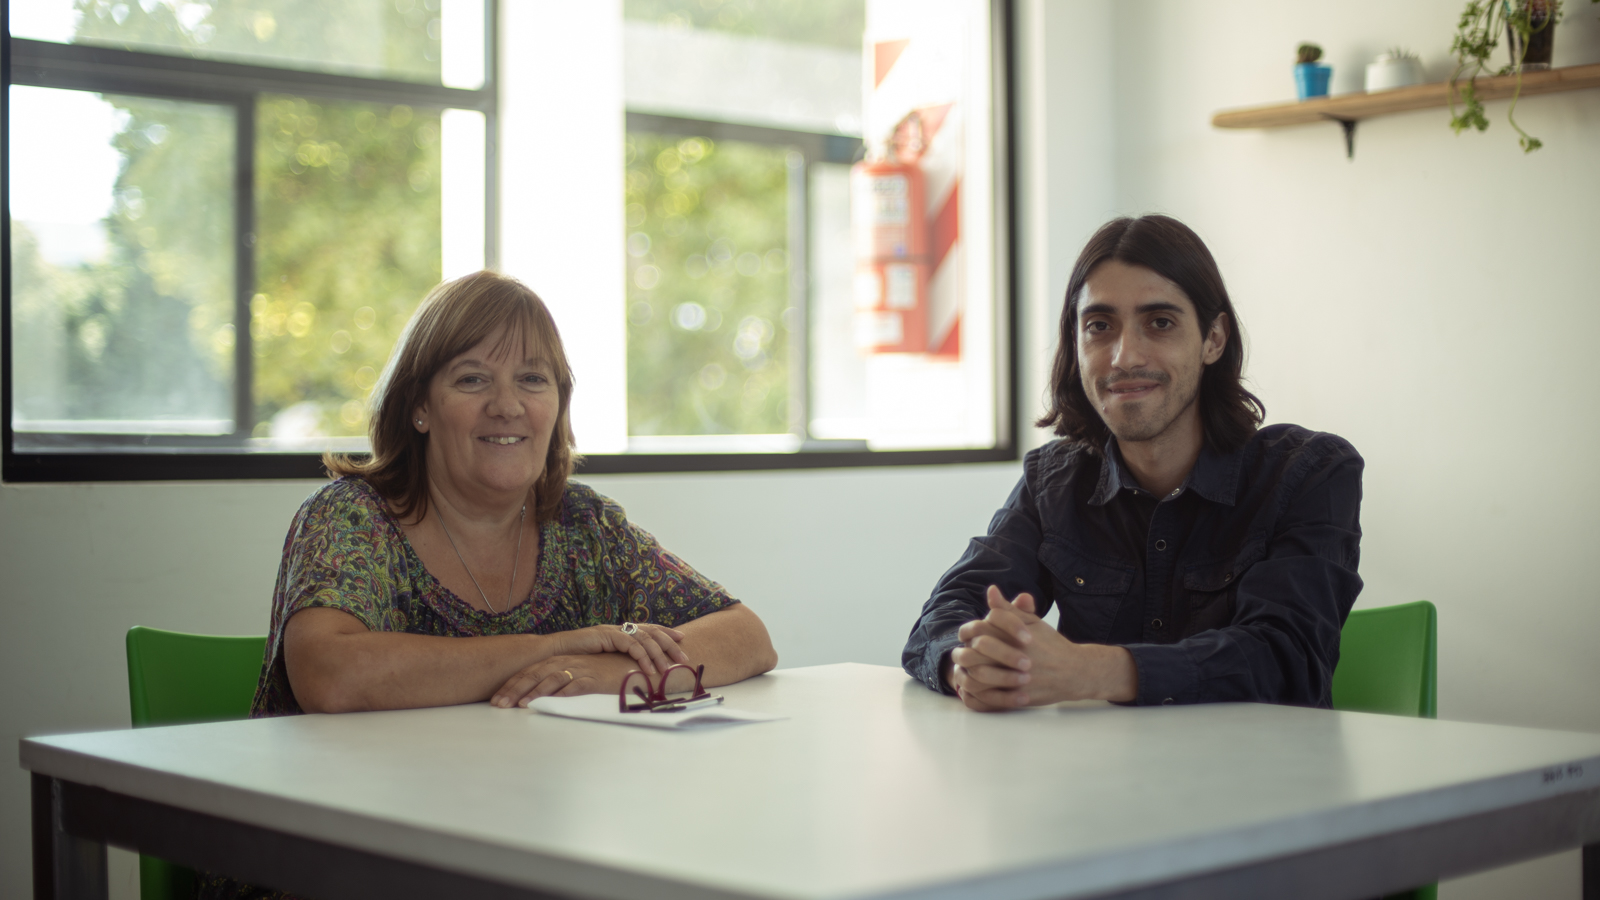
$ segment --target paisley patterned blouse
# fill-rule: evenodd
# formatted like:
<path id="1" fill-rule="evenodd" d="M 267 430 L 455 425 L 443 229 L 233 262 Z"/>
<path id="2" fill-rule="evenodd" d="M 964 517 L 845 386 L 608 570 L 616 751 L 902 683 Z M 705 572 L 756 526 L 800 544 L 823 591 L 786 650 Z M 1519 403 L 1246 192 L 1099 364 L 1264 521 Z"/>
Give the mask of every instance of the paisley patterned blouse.
<path id="1" fill-rule="evenodd" d="M 622 507 L 584 485 L 569 482 L 557 517 L 541 526 L 538 573 L 528 600 L 498 615 L 472 607 L 440 583 L 424 567 L 380 496 L 362 479 L 347 476 L 326 485 L 305 501 L 289 528 L 277 582 L 263 672 L 253 701 L 252 718 L 302 713 L 290 687 L 283 658 L 283 628 L 294 613 L 312 607 L 330 607 L 354 615 L 370 630 L 444 636 L 478 636 L 527 633 L 541 634 L 628 621 L 675 626 L 739 602 L 663 548 L 646 532 L 627 521 Z M 207 900 L 292 900 L 288 894 L 201 872 L 198 895 Z"/>
<path id="2" fill-rule="evenodd" d="M 358 618 L 369 630 L 443 636 L 543 634 L 628 621 L 674 626 L 739 602 L 658 544 L 651 535 L 627 521 L 622 507 L 582 484 L 568 483 L 558 515 L 540 528 L 540 552 L 535 586 L 526 601 L 500 614 L 477 609 L 459 598 L 425 569 L 382 499 L 364 480 L 347 476 L 322 487 L 303 504 L 289 529 L 275 592 L 263 674 L 253 702 L 253 718 L 302 713 L 290 689 L 283 657 L 283 630 L 291 615 L 311 607 L 337 608 Z"/>

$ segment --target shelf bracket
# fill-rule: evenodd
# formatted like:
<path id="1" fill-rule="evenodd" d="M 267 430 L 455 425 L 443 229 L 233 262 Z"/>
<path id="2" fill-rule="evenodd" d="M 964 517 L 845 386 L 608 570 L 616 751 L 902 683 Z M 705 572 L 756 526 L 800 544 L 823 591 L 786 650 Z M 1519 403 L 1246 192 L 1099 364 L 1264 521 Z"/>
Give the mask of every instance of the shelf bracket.
<path id="1" fill-rule="evenodd" d="M 1340 124 L 1343 131 L 1348 159 L 1353 159 L 1354 151 L 1354 138 L 1358 120 L 1329 115 L 1325 117 Z"/>

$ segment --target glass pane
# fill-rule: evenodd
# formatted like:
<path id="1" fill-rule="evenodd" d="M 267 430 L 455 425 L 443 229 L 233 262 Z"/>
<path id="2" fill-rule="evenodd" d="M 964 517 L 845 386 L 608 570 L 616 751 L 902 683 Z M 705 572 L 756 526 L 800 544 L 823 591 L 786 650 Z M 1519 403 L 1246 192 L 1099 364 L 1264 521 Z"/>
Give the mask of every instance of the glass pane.
<path id="1" fill-rule="evenodd" d="M 886 449 L 993 446 L 996 438 L 997 290 L 989 3 L 966 0 L 623 0 L 623 101 L 631 122 L 626 147 L 629 435 L 706 435 L 788 431 L 797 440 Z M 762 394 L 729 384 L 730 364 L 725 329 L 735 287 L 739 303 L 758 305 L 736 313 L 774 321 L 772 361 L 784 360 L 790 416 L 775 407 L 746 413 L 731 399 Z M 761 289 L 728 273 L 719 281 L 710 261 L 757 257 L 767 246 L 800 255 L 791 264 L 806 277 L 792 280 L 762 268 Z M 762 177 L 733 174 L 733 166 L 765 158 Z M 670 449 L 670 443 L 633 441 L 632 449 Z M 786 327 L 805 328 L 793 355 Z M 680 442 L 683 449 L 706 449 L 710 443 Z M 728 442 L 726 449 L 754 449 L 753 443 Z M 760 381 L 776 388 L 776 372 Z"/>
<path id="2" fill-rule="evenodd" d="M 856 263 L 851 235 L 850 202 L 850 165 L 819 163 L 810 167 L 809 217 L 810 355 L 810 435 L 823 440 L 862 439 L 870 432 L 865 390 L 867 361 L 856 345 L 854 286 Z"/>
<path id="3" fill-rule="evenodd" d="M 290 0 L 12 0 L 10 25 L 13 36 L 67 43 L 84 43 L 150 52 L 470 88 L 481 87 L 484 75 L 483 0 Z"/>
<path id="4" fill-rule="evenodd" d="M 781 41 L 834 47 L 859 54 L 867 0 L 669 0 L 624 0 L 624 18 L 674 29 L 692 28 Z"/>
<path id="5" fill-rule="evenodd" d="M 257 108 L 256 187 L 257 219 L 256 267 L 257 290 L 250 304 L 254 363 L 254 436 L 281 445 L 303 442 L 324 447 L 327 437 L 362 437 L 366 428 L 366 401 L 393 344 L 420 299 L 441 280 L 441 113 L 396 106 L 264 95 Z"/>
<path id="6" fill-rule="evenodd" d="M 223 434 L 233 431 L 234 285 L 234 109 L 206 104 L 15 86 L 9 92 L 13 283 L 14 427 L 21 432 L 85 432 Z"/>
<path id="7" fill-rule="evenodd" d="M 763 125 L 810 133 L 858 136 L 861 132 L 863 63 L 862 44 L 866 4 L 863 0 L 732 0 L 707 4 L 697 0 L 624 0 L 624 68 L 628 110 L 716 121 Z"/>
<path id="8" fill-rule="evenodd" d="M 626 144 L 629 435 L 771 434 L 788 432 L 788 323 L 795 321 L 788 297 L 788 172 L 797 155 L 780 146 L 630 132 Z"/>

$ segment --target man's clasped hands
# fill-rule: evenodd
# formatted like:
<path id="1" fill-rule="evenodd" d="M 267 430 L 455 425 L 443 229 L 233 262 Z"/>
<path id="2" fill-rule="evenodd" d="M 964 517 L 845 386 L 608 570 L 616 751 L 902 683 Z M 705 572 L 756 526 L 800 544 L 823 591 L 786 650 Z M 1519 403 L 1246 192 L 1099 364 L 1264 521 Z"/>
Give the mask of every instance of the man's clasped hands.
<path id="1" fill-rule="evenodd" d="M 957 634 L 963 643 L 951 653 L 946 679 L 967 706 L 975 710 L 990 711 L 1051 704 L 1069 700 L 1094 699 L 1127 702 L 1137 698 L 1137 671 L 1131 653 L 1119 646 L 1072 642 L 1037 615 L 1034 598 L 1025 592 L 1008 601 L 997 586 L 987 589 L 987 616 L 962 625 Z"/>

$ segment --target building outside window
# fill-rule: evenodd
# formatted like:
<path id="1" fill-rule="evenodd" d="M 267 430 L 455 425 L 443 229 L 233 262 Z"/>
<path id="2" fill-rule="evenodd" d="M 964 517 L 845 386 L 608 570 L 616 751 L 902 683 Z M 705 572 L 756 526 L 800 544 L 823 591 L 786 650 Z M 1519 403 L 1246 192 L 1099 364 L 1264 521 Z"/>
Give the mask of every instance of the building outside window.
<path id="1" fill-rule="evenodd" d="M 438 281 L 491 265 L 525 280 L 551 305 L 575 368 L 574 428 L 589 472 L 1012 459 L 1004 9 L 979 0 L 636 0 L 588 4 L 467 0 L 13 0 L 9 11 L 6 479 L 33 480 L 316 476 L 320 450 L 364 450 L 369 394 L 415 305 Z"/>

